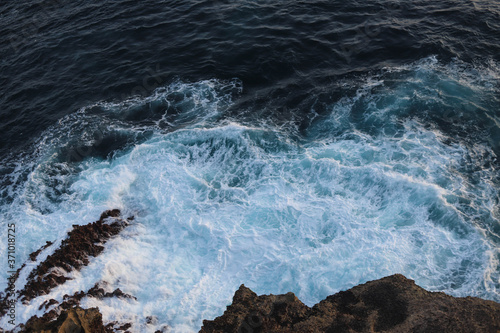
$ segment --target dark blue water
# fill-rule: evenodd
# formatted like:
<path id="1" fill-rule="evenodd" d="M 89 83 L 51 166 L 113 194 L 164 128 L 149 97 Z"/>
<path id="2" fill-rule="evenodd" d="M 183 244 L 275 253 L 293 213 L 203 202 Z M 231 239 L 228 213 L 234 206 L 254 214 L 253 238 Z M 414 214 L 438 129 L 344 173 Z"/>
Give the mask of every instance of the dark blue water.
<path id="1" fill-rule="evenodd" d="M 498 61 L 500 52 L 499 3 L 495 1 L 454 1 L 437 3 L 424 1 L 399 2 L 395 1 L 358 2 L 314 1 L 297 2 L 265 1 L 97 1 L 54 1 L 7 1 L 1 4 L 0 28 L 2 153 L 23 151 L 30 140 L 65 115 L 70 114 L 81 107 L 100 100 L 116 100 L 139 93 L 148 94 L 157 83 L 169 83 L 175 76 L 190 81 L 211 78 L 225 79 L 239 77 L 245 84 L 245 97 L 259 102 L 273 96 L 284 99 L 282 105 L 299 107 L 294 99 L 327 87 L 333 101 L 345 93 L 336 85 L 341 78 L 365 74 L 386 66 L 406 64 L 434 54 L 445 64 L 455 57 L 469 63 L 488 64 L 491 60 Z M 311 105 L 302 105 L 300 112 L 308 115 Z"/>
<path id="2" fill-rule="evenodd" d="M 173 327 L 175 331 L 192 331 L 201 325 L 201 319 L 220 315 L 235 289 L 243 282 L 258 292 L 294 292 L 309 305 L 334 292 L 390 273 L 403 273 L 429 289 L 500 300 L 500 190 L 500 1 L 245 1 L 77 1 L 55 0 L 2 2 L 0 8 L 0 208 L 2 222 L 16 220 L 19 224 L 19 263 L 48 240 L 61 239 L 72 224 L 94 221 L 103 209 L 118 207 L 137 216 L 135 229 L 114 244 L 106 255 L 92 266 L 64 290 L 74 293 L 102 279 L 138 297 L 138 304 L 129 304 L 117 319 L 134 322 L 134 331 L 148 331 L 142 316 L 157 315 L 161 324 Z M 42 298 L 19 310 L 21 323 L 35 313 Z M 105 320 L 114 320 L 111 309 L 89 302 L 103 309 Z M 159 258 L 155 261 L 146 261 L 148 254 Z"/>

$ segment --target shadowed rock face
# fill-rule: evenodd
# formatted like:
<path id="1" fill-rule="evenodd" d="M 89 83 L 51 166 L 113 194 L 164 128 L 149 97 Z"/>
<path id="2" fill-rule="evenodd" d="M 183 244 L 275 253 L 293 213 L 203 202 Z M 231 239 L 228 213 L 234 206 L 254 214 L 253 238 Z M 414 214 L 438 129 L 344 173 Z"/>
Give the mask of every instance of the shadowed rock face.
<path id="1" fill-rule="evenodd" d="M 472 297 L 457 298 L 441 293 L 428 292 L 403 276 L 398 274 L 366 283 L 328 297 L 310 309 L 291 293 L 283 295 L 266 295 L 258 296 L 243 285 L 235 293 L 232 304 L 228 306 L 223 315 L 211 321 L 205 320 L 199 333 L 218 332 L 222 333 L 239 332 L 251 333 L 266 332 L 416 332 L 487 332 L 498 333 L 500 329 L 500 304 Z"/>

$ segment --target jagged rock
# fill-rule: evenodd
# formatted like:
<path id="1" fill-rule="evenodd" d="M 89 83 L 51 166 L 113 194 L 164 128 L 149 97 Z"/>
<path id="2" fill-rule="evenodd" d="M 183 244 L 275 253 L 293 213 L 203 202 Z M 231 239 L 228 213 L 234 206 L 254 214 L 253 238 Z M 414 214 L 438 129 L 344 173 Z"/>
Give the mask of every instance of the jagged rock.
<path id="1" fill-rule="evenodd" d="M 81 330 L 80 326 L 85 327 L 84 322 L 79 326 L 79 319 L 81 321 L 77 315 L 81 315 L 81 309 L 79 306 L 81 299 L 86 296 L 100 299 L 113 297 L 131 299 L 137 300 L 134 296 L 124 293 L 120 289 L 116 289 L 112 292 L 106 292 L 102 287 L 106 285 L 106 282 L 101 282 L 96 284 L 86 292 L 83 291 L 77 292 L 71 296 L 67 295 L 63 295 L 63 301 L 60 305 L 56 300 L 51 299 L 41 304 L 39 308 L 47 310 L 51 305 L 59 304 L 45 314 L 41 319 L 36 316 L 29 319 L 23 332 L 35 332 L 48 333 L 53 331 L 43 331 L 47 329 L 39 327 L 47 327 L 52 330 L 55 324 L 60 329 L 55 331 L 59 333 L 68 332 L 88 332 L 84 330 Z M 117 321 L 103 326 L 103 332 L 111 332 L 126 331 L 131 327 L 130 323 L 119 325 Z"/>
<path id="2" fill-rule="evenodd" d="M 233 302 L 226 310 L 223 315 L 213 320 L 204 320 L 200 333 L 217 332 L 223 333 L 238 332 L 254 333 L 263 332 L 383 332 L 446 332 L 487 332 L 498 333 L 500 329 L 500 304 L 494 302 L 472 297 L 457 298 L 438 292 L 429 292 L 415 284 L 414 281 L 397 274 L 361 285 L 328 297 L 310 309 L 297 299 L 294 294 L 257 296 L 254 292 L 242 285 L 234 295 Z"/>
<path id="3" fill-rule="evenodd" d="M 69 279 L 65 274 L 89 264 L 89 257 L 99 255 L 104 249 L 103 245 L 108 239 L 117 234 L 126 227 L 132 218 L 125 220 L 120 217 L 120 210 L 115 209 L 103 212 L 98 221 L 81 226 L 73 224 L 73 229 L 68 233 L 68 237 L 62 241 L 58 249 L 32 270 L 29 275 L 26 284 L 22 290 L 13 292 L 8 288 L 0 296 L 0 317 L 5 315 L 9 306 L 8 301 L 17 298 L 24 302 L 28 302 L 35 297 L 49 293 L 51 289 L 65 282 Z M 104 297 L 115 297 L 134 298 L 118 289 L 111 293 L 105 293 Z M 47 242 L 40 249 L 30 254 L 29 259 L 34 262 L 40 253 L 54 243 Z M 16 282 L 22 269 L 27 266 L 25 262 L 9 279 L 12 286 Z M 79 299 L 69 304 L 61 304 L 60 308 L 66 309 L 79 304 Z M 39 310 L 43 308 L 47 309 L 54 304 L 55 299 L 41 305 Z M 54 311 L 50 311 L 54 317 Z"/>
<path id="4" fill-rule="evenodd" d="M 68 233 L 68 237 L 63 241 L 58 249 L 30 272 L 27 283 L 24 288 L 20 293 L 21 301 L 28 301 L 38 296 L 46 294 L 53 288 L 66 282 L 69 278 L 61 273 L 61 268 L 65 273 L 77 270 L 89 264 L 89 256 L 97 257 L 104 249 L 103 244 L 111 237 L 117 234 L 128 224 L 125 220 L 117 219 L 120 215 L 120 211 L 116 209 L 104 212 L 98 221 L 81 226 L 77 225 L 73 225 L 73 230 Z M 33 253 L 29 258 L 36 258 L 42 249 L 48 246 L 48 244 L 41 249 Z M 106 220 L 111 217 L 116 219 L 110 223 L 106 223 Z"/>
<path id="5" fill-rule="evenodd" d="M 45 249 L 53 244 L 53 242 L 47 241 L 46 240 L 46 244 L 36 251 L 30 254 L 29 256 L 31 261 L 36 261 L 37 256 Z"/>
<path id="6" fill-rule="evenodd" d="M 58 307 L 62 309 L 67 309 L 75 306 L 80 304 L 81 299 L 86 296 L 95 298 L 99 299 L 116 297 L 117 298 L 121 298 L 137 300 L 134 296 L 124 293 L 118 288 L 111 292 L 107 292 L 102 288 L 108 283 L 104 282 L 97 283 L 90 289 L 87 292 L 81 291 L 75 293 L 71 296 L 67 294 L 63 296 L 63 302 Z"/>
<path id="7" fill-rule="evenodd" d="M 54 299 L 44 301 L 39 307 L 39 310 L 45 309 L 46 310 L 51 306 L 59 303 L 58 301 Z"/>
<path id="8" fill-rule="evenodd" d="M 79 307 L 75 307 L 64 311 L 60 314 L 56 320 L 53 320 L 52 316 L 44 315 L 41 319 L 35 316 L 28 321 L 22 330 L 22 332 L 29 333 L 106 333 L 102 320 L 102 316 L 97 308 L 83 309 Z"/>
<path id="9" fill-rule="evenodd" d="M 130 323 L 128 323 L 121 325 L 117 322 L 116 321 L 109 323 L 105 326 L 106 332 L 119 332 L 126 331 L 123 333 L 131 333 L 127 330 L 133 325 Z"/>

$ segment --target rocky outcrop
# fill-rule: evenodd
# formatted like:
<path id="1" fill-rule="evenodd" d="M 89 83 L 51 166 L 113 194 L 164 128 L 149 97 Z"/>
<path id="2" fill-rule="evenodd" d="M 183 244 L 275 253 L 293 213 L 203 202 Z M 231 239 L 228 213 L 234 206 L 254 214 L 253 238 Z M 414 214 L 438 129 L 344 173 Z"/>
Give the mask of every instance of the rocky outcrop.
<path id="1" fill-rule="evenodd" d="M 428 292 L 402 275 L 393 275 L 379 280 L 371 281 L 328 297 L 311 308 L 302 303 L 292 292 L 282 295 L 258 295 L 243 285 L 236 291 L 232 303 L 220 317 L 204 321 L 200 333 L 218 333 L 299 332 L 303 333 L 324 332 L 410 332 L 414 333 L 435 332 L 485 332 L 500 333 L 500 304 L 472 297 L 457 298 L 438 292 Z M 16 299 L 27 302 L 41 295 L 49 293 L 51 289 L 69 280 L 68 273 L 89 264 L 90 257 L 99 255 L 104 249 L 103 245 L 131 222 L 132 218 L 122 219 L 119 210 L 111 210 L 103 213 L 98 221 L 81 226 L 75 225 L 55 251 L 44 259 L 38 257 L 53 244 L 49 242 L 39 250 L 30 255 L 31 265 L 24 265 L 13 274 L 8 283 L 12 286 L 26 267 L 33 267 L 22 290 L 13 292 L 11 288 L 0 296 L 0 316 L 5 314 L 8 308 L 8 300 Z M 113 322 L 104 324 L 98 308 L 82 309 L 79 304 L 84 297 L 101 299 L 112 297 L 136 301 L 136 297 L 110 287 L 105 281 L 100 281 L 87 291 L 78 291 L 71 295 L 64 295 L 62 300 L 48 299 L 38 307 L 44 313 L 42 317 L 35 316 L 15 328 L 15 332 L 60 333 L 105 333 L 134 331 L 131 323 Z M 157 317 L 150 316 L 146 318 L 146 325 L 157 326 Z M 163 326 L 157 333 L 169 331 L 167 326 Z"/>
<path id="2" fill-rule="evenodd" d="M 75 307 L 64 311 L 60 314 L 56 320 L 52 320 L 45 316 L 41 318 L 33 317 L 27 322 L 22 331 L 28 333 L 106 333 L 101 314 L 97 308 L 83 309 L 79 307 Z"/>
<path id="3" fill-rule="evenodd" d="M 90 289 L 86 292 L 82 291 L 77 292 L 72 295 L 65 294 L 63 297 L 63 302 L 59 304 L 58 300 L 52 299 L 46 301 L 40 305 L 39 310 L 47 310 L 53 306 L 55 307 L 49 312 L 54 313 L 54 317 L 63 310 L 66 310 L 76 306 L 80 305 L 81 300 L 85 297 L 97 298 L 101 300 L 104 298 L 117 298 L 138 300 L 134 296 L 124 293 L 118 288 L 111 292 L 106 292 L 103 288 L 107 286 L 107 282 L 102 281 L 97 283 Z"/>
<path id="4" fill-rule="evenodd" d="M 269 332 L 312 332 L 423 332 L 487 332 L 498 333 L 500 329 L 500 304 L 494 302 L 472 297 L 456 298 L 440 292 L 429 292 L 415 284 L 413 280 L 409 280 L 402 275 L 394 275 L 366 283 L 328 297 L 311 308 L 305 305 L 292 293 L 281 295 L 267 295 L 257 296 L 254 292 L 242 285 L 234 295 L 233 302 L 226 310 L 223 315 L 213 320 L 205 320 L 200 333 L 219 333 L 242 332 L 248 333 Z"/>
<path id="5" fill-rule="evenodd" d="M 90 256 L 95 257 L 99 255 L 104 249 L 103 244 L 111 237 L 118 234 L 128 223 L 120 218 L 120 210 L 115 209 L 104 212 L 98 221 L 81 226 L 77 225 L 73 225 L 73 230 L 68 233 L 68 237 L 62 241 L 61 245 L 53 254 L 49 256 L 33 270 L 29 274 L 27 283 L 24 288 L 20 293 L 21 301 L 28 301 L 38 296 L 46 294 L 53 288 L 65 282 L 69 279 L 65 274 L 74 270 L 78 270 L 83 266 L 88 265 Z M 38 251 L 29 257 L 36 257 Z M 108 223 L 108 218 L 111 218 Z"/>
<path id="6" fill-rule="evenodd" d="M 0 317 L 6 314 L 10 304 L 17 299 L 26 303 L 38 296 L 48 294 L 50 290 L 70 279 L 68 273 L 75 270 L 79 270 L 89 264 L 90 257 L 97 257 L 104 249 L 104 244 L 112 237 L 116 235 L 127 226 L 133 218 L 123 219 L 119 210 L 115 209 L 103 212 L 98 221 L 84 225 L 73 225 L 73 228 L 55 251 L 32 269 L 22 290 L 13 290 L 10 286 L 0 295 Z M 96 329 L 102 326 L 102 319 L 98 309 L 84 310 L 78 307 L 82 298 L 86 296 L 100 299 L 112 297 L 134 299 L 135 297 L 124 293 L 119 289 L 112 291 L 105 291 L 106 282 L 100 282 L 86 292 L 80 291 L 72 295 L 64 295 L 61 305 L 56 299 L 47 300 L 38 309 L 47 311 L 41 319 L 35 316 L 29 319 L 26 325 L 18 325 L 22 332 L 52 332 L 55 324 L 58 328 L 53 332 L 101 332 Z M 43 247 L 29 255 L 30 261 L 36 261 L 41 253 L 54 243 L 48 242 Z M 13 287 L 19 276 L 21 271 L 26 268 L 26 262 L 9 279 L 9 285 Z"/>

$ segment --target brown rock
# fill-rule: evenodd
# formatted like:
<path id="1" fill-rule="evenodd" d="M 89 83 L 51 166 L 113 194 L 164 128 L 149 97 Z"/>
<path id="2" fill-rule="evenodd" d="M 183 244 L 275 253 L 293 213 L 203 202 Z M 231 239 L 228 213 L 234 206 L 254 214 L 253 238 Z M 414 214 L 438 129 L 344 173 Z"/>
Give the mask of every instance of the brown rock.
<path id="1" fill-rule="evenodd" d="M 58 301 L 54 299 L 49 299 L 51 300 L 45 301 L 39 306 L 39 310 L 45 309 L 46 310 L 51 306 L 59 303 Z"/>
<path id="2" fill-rule="evenodd" d="M 45 315 L 41 318 L 35 317 L 31 318 L 23 327 L 22 332 L 31 333 L 105 333 L 105 331 L 102 320 L 102 316 L 97 308 L 86 309 L 86 310 L 79 307 L 76 307 L 62 312 L 56 320 L 52 320 L 52 317 Z"/>
<path id="3" fill-rule="evenodd" d="M 29 255 L 31 261 L 36 261 L 37 256 L 45 249 L 51 245 L 53 244 L 53 242 L 47 241 L 45 242 L 47 243 L 38 250 L 34 252 Z"/>
<path id="4" fill-rule="evenodd" d="M 137 300 L 134 296 L 124 293 L 119 288 L 112 292 L 105 292 L 102 287 L 106 285 L 105 281 L 97 284 L 86 292 L 83 291 L 77 292 L 71 296 L 64 294 L 63 302 L 52 309 L 41 318 L 35 316 L 29 319 L 23 332 L 32 332 L 51 333 L 54 327 L 58 327 L 57 333 L 68 332 L 75 333 L 80 332 L 85 333 L 87 328 L 91 329 L 92 326 L 88 326 L 87 323 L 91 323 L 95 321 L 91 316 L 95 316 L 94 309 L 90 312 L 87 310 L 82 310 L 79 306 L 81 299 L 86 296 L 100 299 L 113 297 L 131 299 Z M 132 326 L 129 322 L 117 327 L 118 322 L 112 322 L 103 327 L 104 332 L 115 332 L 128 330 Z M 59 304 L 56 300 L 52 299 L 42 303 L 39 309 L 43 309 L 47 310 L 52 305 Z M 95 326 L 100 330 L 101 324 Z"/>
<path id="5" fill-rule="evenodd" d="M 77 292 L 72 295 L 67 295 L 67 294 L 63 296 L 63 302 L 59 306 L 60 309 L 68 309 L 75 306 L 79 305 L 82 298 L 86 296 L 95 298 L 99 299 L 108 298 L 120 298 L 137 300 L 136 297 L 122 292 L 119 288 L 114 290 L 113 292 L 106 292 L 102 287 L 108 284 L 105 282 L 98 282 L 90 289 L 86 292 L 82 291 Z"/>
<path id="6" fill-rule="evenodd" d="M 65 276 L 65 272 L 69 272 L 73 270 L 78 270 L 82 267 L 88 265 L 90 256 L 98 256 L 104 249 L 103 244 L 111 237 L 118 234 L 121 230 L 127 226 L 131 218 L 125 220 L 120 218 L 120 211 L 117 209 L 103 212 L 98 221 L 81 226 L 77 225 L 73 225 L 73 230 L 68 233 L 68 237 L 62 241 L 61 245 L 53 254 L 49 256 L 34 269 L 29 274 L 27 282 L 22 291 L 16 291 L 16 296 L 24 302 L 26 302 L 38 296 L 47 294 L 55 287 L 66 282 L 69 278 Z M 11 292 L 7 288 L 4 293 L 0 293 L 0 318 L 6 314 L 8 307 L 8 300 L 12 298 Z M 39 254 L 45 249 L 54 243 L 46 241 L 46 245 L 29 255 L 31 261 L 35 261 Z M 24 263 L 11 278 L 13 284 L 18 279 L 20 271 L 27 265 Z M 132 296 L 124 294 L 118 289 L 113 296 L 133 298 Z M 46 309 L 53 304 L 43 304 Z M 75 302 L 66 308 L 79 304 Z"/>
<path id="7" fill-rule="evenodd" d="M 360 285 L 328 297 L 311 308 L 303 304 L 291 293 L 284 295 L 266 295 L 258 296 L 249 289 L 242 285 L 233 297 L 233 302 L 226 310 L 223 315 L 211 321 L 204 320 L 200 333 L 217 332 L 223 333 L 238 332 L 254 333 L 263 332 L 399 332 L 451 332 L 455 333 L 466 332 L 487 332 L 498 333 L 500 329 L 500 304 L 494 302 L 471 297 L 457 298 L 442 293 L 430 292 L 416 285 L 413 281 L 398 274 Z"/>
<path id="8" fill-rule="evenodd" d="M 66 282 L 69 278 L 58 272 L 57 268 L 61 268 L 66 272 L 70 272 L 73 270 L 78 270 L 83 266 L 88 265 L 90 256 L 97 257 L 104 249 L 103 244 L 111 237 L 117 234 L 127 225 L 126 221 L 119 219 L 120 211 L 115 209 L 103 213 L 98 221 L 81 226 L 77 225 L 73 225 L 73 230 L 68 233 L 68 238 L 62 241 L 61 246 L 34 269 L 30 272 L 27 283 L 24 288 L 20 293 L 22 301 L 28 301 L 38 296 L 46 294 L 53 288 Z M 43 248 L 35 252 L 29 257 L 36 257 Z M 116 218 L 112 222 L 107 223 L 107 218 Z"/>

